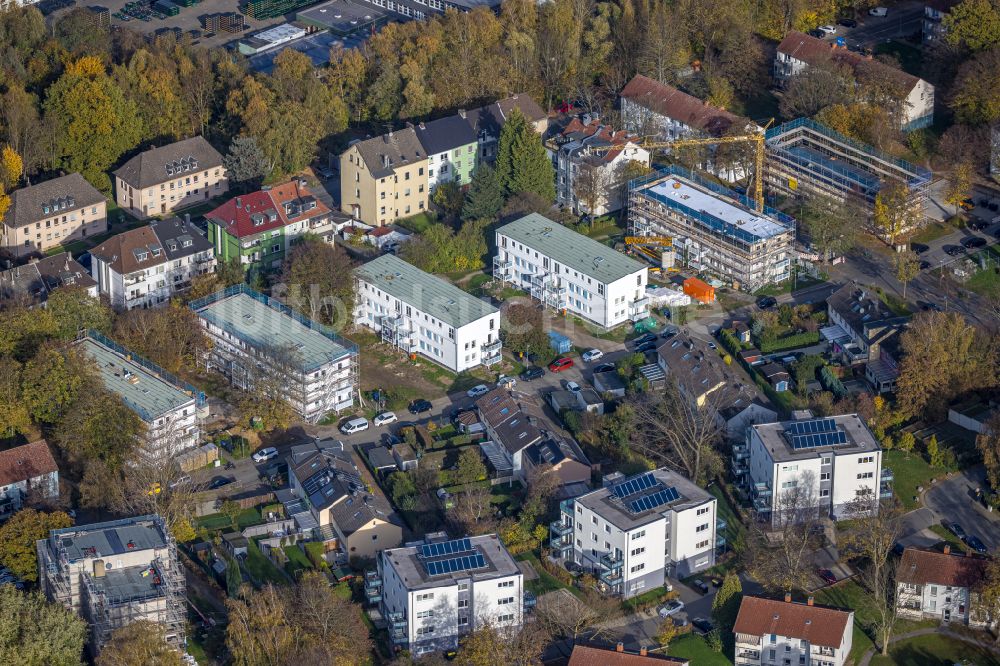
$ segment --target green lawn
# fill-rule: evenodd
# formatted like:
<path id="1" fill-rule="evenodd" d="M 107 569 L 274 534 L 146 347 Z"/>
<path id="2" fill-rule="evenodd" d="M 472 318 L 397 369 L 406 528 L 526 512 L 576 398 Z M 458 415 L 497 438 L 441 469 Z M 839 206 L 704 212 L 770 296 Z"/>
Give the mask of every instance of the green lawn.
<path id="1" fill-rule="evenodd" d="M 423 212 L 410 217 L 396 221 L 396 224 L 403 228 L 419 234 L 426 230 L 435 219 L 429 212 Z"/>
<path id="2" fill-rule="evenodd" d="M 289 582 L 286 576 L 265 557 L 253 539 L 248 539 L 248 555 L 243 565 L 253 578 L 263 584 L 269 582 L 278 585 L 284 585 Z"/>
<path id="3" fill-rule="evenodd" d="M 924 459 L 921 454 L 914 451 L 908 454 L 897 450 L 884 451 L 883 458 L 883 467 L 891 469 L 894 475 L 893 487 L 896 495 L 908 511 L 920 507 L 919 501 L 916 499 L 918 486 L 928 487 L 932 477 L 939 477 L 945 475 L 945 470 L 933 468 Z"/>
<path id="4" fill-rule="evenodd" d="M 715 652 L 710 649 L 702 636 L 694 634 L 687 634 L 673 641 L 665 653 L 671 656 L 687 659 L 694 665 L 701 666 L 730 666 L 734 663 L 722 653 Z"/>
<path id="5" fill-rule="evenodd" d="M 300 572 L 314 568 L 312 564 L 303 551 L 296 545 L 288 545 L 282 549 L 289 560 L 286 565 L 286 569 L 293 578 L 297 578 Z"/>
<path id="6" fill-rule="evenodd" d="M 1000 666 L 1000 662 L 995 653 L 977 646 L 945 636 L 932 634 L 907 639 L 891 645 L 889 657 L 877 655 L 869 662 L 873 666 L 950 666 L 957 663 L 979 666 Z"/>
<path id="7" fill-rule="evenodd" d="M 934 222 L 926 225 L 922 228 L 910 238 L 911 242 L 928 243 L 956 231 L 954 227 L 944 222 Z"/>
<path id="8" fill-rule="evenodd" d="M 944 526 L 939 524 L 933 524 L 928 528 L 952 547 L 953 551 L 958 552 L 969 552 L 970 549 L 957 537 Z"/>
<path id="9" fill-rule="evenodd" d="M 728 525 L 728 533 L 729 545 L 732 546 L 733 541 L 746 530 L 733 508 L 728 501 L 721 488 L 717 484 L 713 484 L 708 489 L 711 494 L 717 498 L 717 510 L 718 516 L 726 521 Z"/>
<path id="10" fill-rule="evenodd" d="M 989 266 L 984 270 L 980 270 L 971 276 L 965 284 L 967 288 L 983 296 L 990 297 L 996 297 L 1000 296 L 1000 270 L 995 266 Z"/>
<path id="11" fill-rule="evenodd" d="M 564 588 L 568 589 L 575 594 L 579 592 L 572 586 L 567 587 L 543 568 L 536 555 L 532 552 L 526 552 L 515 557 L 516 560 L 530 562 L 539 577 L 533 580 L 525 580 L 524 584 L 526 589 L 534 593 L 537 597 L 549 592 Z"/>
<path id="12" fill-rule="evenodd" d="M 196 527 L 203 527 L 209 530 L 213 530 L 232 531 L 232 526 L 228 517 L 220 513 L 216 513 L 196 518 Z M 240 530 L 252 525 L 256 525 L 264 522 L 258 507 L 242 510 L 238 517 L 238 524 Z"/>

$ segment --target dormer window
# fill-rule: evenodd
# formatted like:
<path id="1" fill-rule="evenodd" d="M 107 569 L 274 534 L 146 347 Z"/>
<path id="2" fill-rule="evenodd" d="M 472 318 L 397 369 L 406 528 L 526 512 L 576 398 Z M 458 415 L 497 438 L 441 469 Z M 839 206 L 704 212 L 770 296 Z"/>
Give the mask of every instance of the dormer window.
<path id="1" fill-rule="evenodd" d="M 182 247 L 189 247 L 192 245 L 192 241 L 190 240 L 185 240 L 183 241 L 182 242 Z"/>
<path id="2" fill-rule="evenodd" d="M 269 222 L 273 222 L 277 221 L 277 214 L 275 213 L 270 213 L 269 216 Z"/>
<path id="3" fill-rule="evenodd" d="M 46 206 L 43 206 L 43 213 L 47 215 L 48 214 L 50 213 L 50 208 L 48 205 L 44 205 Z"/>
<path id="4" fill-rule="evenodd" d="M 155 248 L 151 248 L 151 250 L 153 257 L 159 257 L 161 253 L 161 248 L 157 247 L 153 247 Z"/>
<path id="5" fill-rule="evenodd" d="M 140 251 L 136 253 L 136 255 L 137 261 L 141 262 L 146 260 L 147 258 L 148 260 L 148 252 L 142 251 Z"/>

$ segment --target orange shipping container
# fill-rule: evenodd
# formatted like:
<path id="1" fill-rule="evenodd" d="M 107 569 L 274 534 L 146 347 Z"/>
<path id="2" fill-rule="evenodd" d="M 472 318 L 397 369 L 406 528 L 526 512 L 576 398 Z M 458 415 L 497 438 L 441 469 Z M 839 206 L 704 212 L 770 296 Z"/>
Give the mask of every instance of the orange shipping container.
<path id="1" fill-rule="evenodd" d="M 690 296 L 694 299 L 707 304 L 715 302 L 715 288 L 697 278 L 692 277 L 685 280 L 683 284 L 683 289 L 684 293 Z"/>

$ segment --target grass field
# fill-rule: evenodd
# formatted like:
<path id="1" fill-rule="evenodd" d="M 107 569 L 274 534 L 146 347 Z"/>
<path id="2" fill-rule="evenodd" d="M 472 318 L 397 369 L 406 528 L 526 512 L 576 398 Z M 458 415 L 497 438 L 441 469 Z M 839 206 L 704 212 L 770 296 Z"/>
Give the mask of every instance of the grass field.
<path id="1" fill-rule="evenodd" d="M 978 646 L 963 642 L 946 636 L 931 634 L 903 640 L 891 646 L 889 656 L 876 655 L 869 663 L 873 666 L 952 666 L 952 664 L 973 664 L 977 666 L 1000 666 L 1000 662 L 996 654 Z"/>
<path id="2" fill-rule="evenodd" d="M 289 582 L 286 576 L 265 557 L 253 539 L 248 539 L 248 553 L 244 566 L 249 574 L 260 583 L 272 583 L 278 585 L 285 585 Z"/>
<path id="3" fill-rule="evenodd" d="M 530 581 L 526 580 L 524 584 L 526 589 L 538 596 L 563 588 L 568 589 L 578 596 L 579 592 L 573 587 L 564 585 L 557 579 L 545 570 L 534 553 L 528 552 L 516 556 L 515 560 L 529 562 L 538 574 L 538 578 Z"/>
<path id="4" fill-rule="evenodd" d="M 943 222 L 933 222 L 925 226 L 918 232 L 911 237 L 911 242 L 927 243 L 949 234 L 955 231 L 955 227 Z"/>
<path id="5" fill-rule="evenodd" d="M 209 530 L 215 530 L 232 531 L 232 525 L 228 517 L 220 513 L 204 515 L 196 519 L 196 526 L 205 528 Z M 244 529 L 249 526 L 259 524 L 264 522 L 258 507 L 242 510 L 238 517 L 238 525 L 240 530 Z"/>
<path id="6" fill-rule="evenodd" d="M 665 652 L 671 656 L 688 659 L 692 665 L 703 666 L 730 666 L 734 663 L 724 654 L 711 650 L 701 635 L 688 634 L 673 641 Z"/>
<path id="7" fill-rule="evenodd" d="M 908 511 L 920 507 L 920 501 L 914 498 L 918 495 L 917 487 L 922 486 L 927 488 L 932 477 L 940 477 L 945 474 L 945 470 L 931 467 L 924 459 L 920 453 L 913 451 L 908 454 L 897 450 L 884 451 L 883 458 L 883 467 L 891 469 L 894 475 L 893 487 L 897 496 Z"/>
<path id="8" fill-rule="evenodd" d="M 287 545 L 282 550 L 289 559 L 286 568 L 288 572 L 293 578 L 297 578 L 300 572 L 308 570 L 313 568 L 311 563 L 303 551 L 296 545 Z"/>
<path id="9" fill-rule="evenodd" d="M 1000 273 L 996 267 L 990 266 L 985 270 L 981 270 L 974 274 L 965 284 L 967 288 L 983 296 L 990 297 L 996 297 L 1000 296 Z"/>

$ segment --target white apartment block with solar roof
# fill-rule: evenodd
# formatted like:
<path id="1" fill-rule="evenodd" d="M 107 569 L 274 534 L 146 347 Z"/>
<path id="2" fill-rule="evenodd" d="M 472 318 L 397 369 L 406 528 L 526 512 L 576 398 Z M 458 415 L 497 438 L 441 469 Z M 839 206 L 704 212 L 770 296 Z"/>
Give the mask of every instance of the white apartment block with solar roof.
<path id="1" fill-rule="evenodd" d="M 439 533 L 427 535 L 424 541 L 381 551 L 377 560 L 377 579 L 368 578 L 368 586 L 380 586 L 380 609 L 387 622 L 393 645 L 417 655 L 457 648 L 460 637 L 487 625 L 506 630 L 517 630 L 522 626 L 524 592 L 522 575 L 515 561 L 495 533 L 452 540 Z"/>
<path id="2" fill-rule="evenodd" d="M 560 519 L 550 525 L 550 542 L 554 556 L 575 563 L 598 578 L 599 584 L 606 593 L 629 598 L 663 585 L 667 577 L 682 578 L 709 568 L 715 564 L 717 517 L 717 499 L 708 492 L 671 470 L 662 468 L 626 478 L 619 474 L 606 476 L 602 488 L 560 504 Z"/>
<path id="3" fill-rule="evenodd" d="M 810 418 L 783 422 L 752 425 L 747 430 L 745 445 L 734 449 L 734 456 L 745 456 L 750 494 L 757 513 L 776 521 L 781 512 L 790 510 L 788 493 L 809 497 L 817 508 L 836 520 L 844 517 L 846 506 L 862 492 L 869 492 L 880 498 L 890 493 L 891 472 L 882 469 L 882 449 L 873 434 L 856 413 L 823 418 Z"/>

